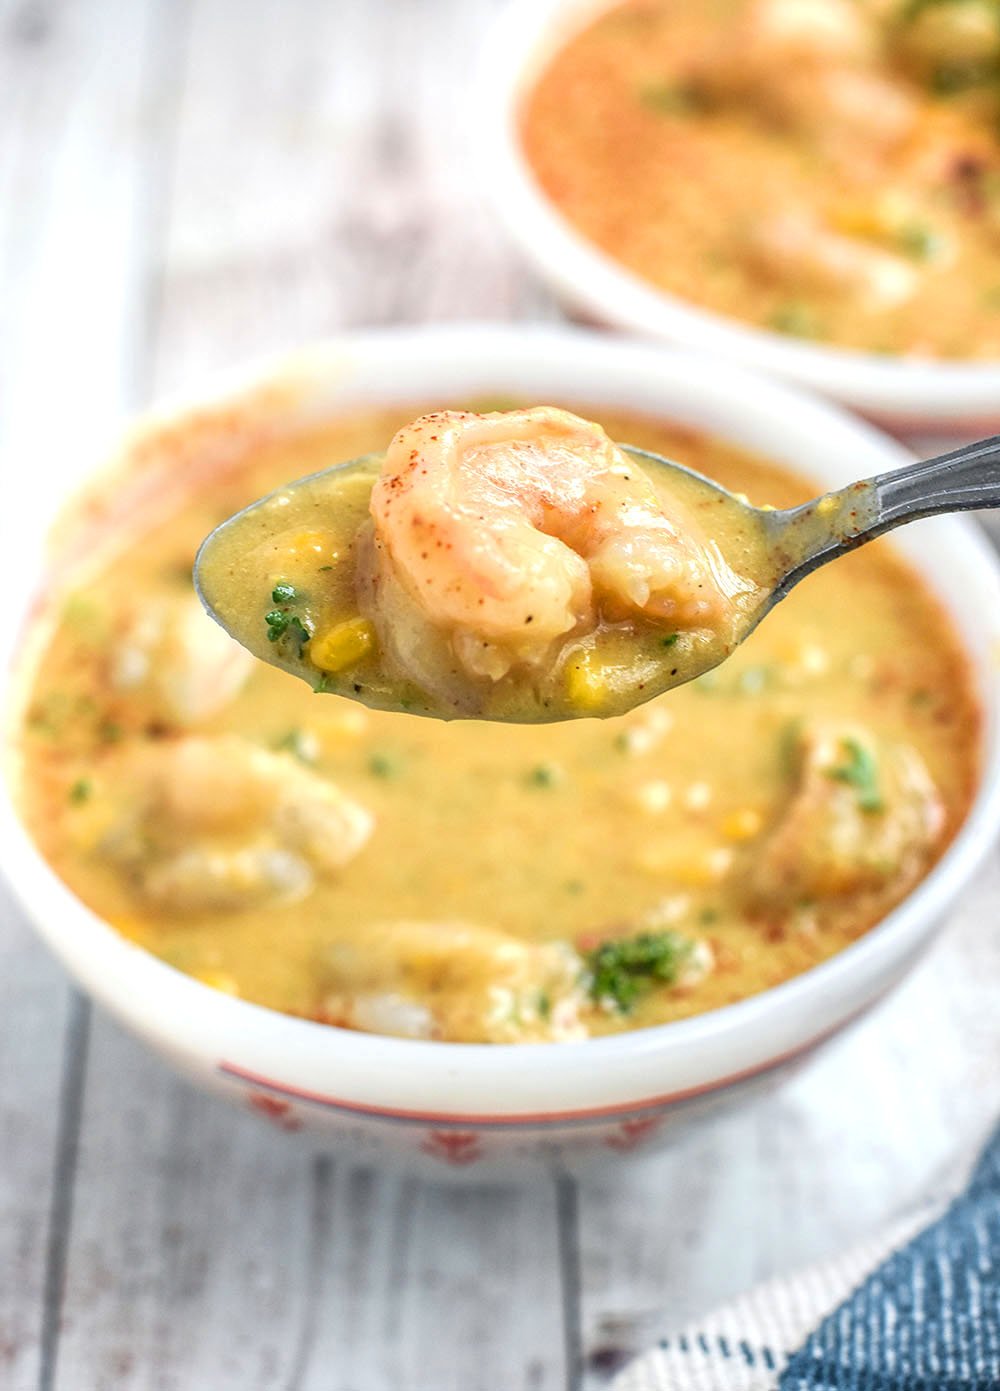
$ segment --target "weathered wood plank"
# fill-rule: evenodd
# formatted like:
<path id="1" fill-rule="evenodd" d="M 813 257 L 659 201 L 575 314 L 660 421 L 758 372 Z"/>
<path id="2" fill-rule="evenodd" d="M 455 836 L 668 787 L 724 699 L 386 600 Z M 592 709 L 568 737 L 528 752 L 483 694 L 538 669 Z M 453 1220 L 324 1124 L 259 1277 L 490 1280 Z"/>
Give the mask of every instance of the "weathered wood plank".
<path id="1" fill-rule="evenodd" d="M 192 33 L 190 78 L 182 111 L 164 288 L 164 317 L 157 379 L 161 390 L 189 387 L 220 367 L 353 325 L 429 319 L 552 316 L 551 301 L 526 274 L 484 206 L 469 130 L 466 77 L 498 0 L 434 0 L 433 4 L 391 5 L 345 0 L 334 6 L 312 0 L 281 6 L 270 0 L 247 0 L 235 25 L 230 4 L 199 4 Z"/>
<path id="2" fill-rule="evenodd" d="M 129 402 L 136 287 L 141 274 L 137 213 L 144 176 L 143 62 L 153 5 L 147 0 L 91 0 L 87 3 L 7 3 L 0 15 L 0 472 L 8 489 L 45 471 L 52 480 L 67 476 L 84 440 L 104 434 Z M 71 1209 L 80 1068 L 71 1061 L 86 1035 L 87 1007 L 71 994 L 65 978 L 34 938 L 6 891 L 0 902 L 0 1304 L 0 1382 L 17 1390 L 47 1383 L 56 1339 L 65 1226 Z"/>
<path id="3" fill-rule="evenodd" d="M 300 1140 L 230 1110 L 179 1081 L 107 1021 L 96 1020 L 92 1047 L 57 1387 L 101 1391 L 182 1391 L 201 1385 L 216 1391 L 357 1391 L 467 1391 L 560 1386 L 560 1365 L 549 1355 L 551 1309 L 559 1307 L 550 1190 L 448 1189 L 357 1168 L 314 1153 Z"/>
<path id="4" fill-rule="evenodd" d="M 941 1185 L 953 1183 L 961 1159 L 995 1121 L 997 1061 L 1000 1056 L 1000 1014 L 995 1007 L 1000 954 L 994 919 L 1000 888 L 1000 864 L 995 857 L 973 890 L 963 897 L 949 928 L 904 986 L 877 1012 L 829 1048 L 780 1092 L 751 1109 L 682 1138 L 664 1158 L 651 1160 L 626 1180 L 585 1183 L 580 1190 L 584 1345 L 588 1387 L 597 1391 L 624 1357 L 759 1280 L 837 1251 Z"/>
<path id="5" fill-rule="evenodd" d="M 556 1207 L 551 1186 L 520 1192 L 451 1191 L 333 1163 L 191 1091 L 100 1016 L 94 1019 L 56 1386 L 132 1391 L 210 1386 L 213 1390 L 462 1391 L 561 1386 L 563 1371 Z M 195 385 L 204 372 L 354 321 L 421 316 L 424 288 L 440 285 L 432 312 L 464 311 L 461 276 L 474 285 L 479 313 L 505 311 L 515 278 L 502 245 L 489 227 L 481 251 L 475 235 L 452 284 L 446 262 L 456 228 L 441 229 L 439 201 L 411 166 L 418 141 L 441 147 L 455 218 L 462 218 L 471 190 L 452 170 L 447 153 L 458 132 L 451 109 L 439 100 L 448 64 L 473 41 L 486 6 L 449 3 L 412 7 L 247 0 L 235 21 L 229 0 L 198 0 L 192 14 L 158 290 L 160 315 L 154 386 Z M 432 32 L 451 36 L 438 54 L 419 42 L 418 10 Z M 421 86 L 401 87 L 406 47 Z"/>
<path id="6" fill-rule="evenodd" d="M 59 1118 L 59 1088 L 69 992 L 63 975 L 43 951 L 4 888 L 0 892 L 0 1186 L 0 1380 L 19 1390 L 36 1385 L 46 1276 L 46 1240 L 51 1204 L 51 1185 Z"/>

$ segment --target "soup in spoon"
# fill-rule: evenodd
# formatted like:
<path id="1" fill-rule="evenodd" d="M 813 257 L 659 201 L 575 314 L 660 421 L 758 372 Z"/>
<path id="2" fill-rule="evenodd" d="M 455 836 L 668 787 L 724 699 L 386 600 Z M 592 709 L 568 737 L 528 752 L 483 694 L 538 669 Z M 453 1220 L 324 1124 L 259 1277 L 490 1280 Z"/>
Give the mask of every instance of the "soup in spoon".
<path id="1" fill-rule="evenodd" d="M 203 599 L 225 628 L 255 655 L 300 675 L 321 691 L 346 694 L 372 706 L 432 715 L 527 722 L 619 714 L 718 665 L 750 631 L 769 602 L 778 574 L 759 513 L 705 478 L 678 467 L 664 468 L 616 445 L 599 425 L 552 406 L 484 414 L 444 411 L 423 416 L 396 433 L 384 457 L 373 456 L 296 481 L 245 510 L 213 533 L 198 556 L 198 583 Z"/>

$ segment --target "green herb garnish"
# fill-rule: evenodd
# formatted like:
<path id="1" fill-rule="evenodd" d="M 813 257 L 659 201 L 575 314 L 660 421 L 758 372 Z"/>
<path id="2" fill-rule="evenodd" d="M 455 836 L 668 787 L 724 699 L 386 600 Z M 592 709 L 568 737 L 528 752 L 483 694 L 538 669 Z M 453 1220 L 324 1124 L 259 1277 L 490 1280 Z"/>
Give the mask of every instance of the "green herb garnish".
<path id="1" fill-rule="evenodd" d="M 834 780 L 849 784 L 856 790 L 858 806 L 864 811 L 873 813 L 884 811 L 884 801 L 879 789 L 877 762 L 872 752 L 853 737 L 845 737 L 840 741 L 845 757 L 844 762 L 826 769 L 827 776 Z"/>
<path id="2" fill-rule="evenodd" d="M 685 116 L 703 112 L 708 109 L 709 101 L 704 90 L 689 82 L 659 82 L 641 88 L 638 95 L 641 105 L 647 109 L 665 115 Z"/>
<path id="3" fill-rule="evenodd" d="M 402 761 L 392 754 L 384 751 L 375 751 L 368 758 L 368 769 L 371 774 L 382 779 L 388 780 L 398 777 L 403 769 Z"/>
<path id="4" fill-rule="evenodd" d="M 529 771 L 528 780 L 529 784 L 536 787 L 551 788 L 562 780 L 562 773 L 556 764 L 548 763 L 541 763 Z"/>
<path id="5" fill-rule="evenodd" d="M 665 648 L 671 648 L 679 641 L 680 634 L 676 632 L 665 636 L 661 640 L 661 646 Z"/>
<path id="6" fill-rule="evenodd" d="M 912 222 L 904 225 L 896 236 L 900 250 L 916 261 L 929 261 L 935 259 L 941 254 L 944 244 L 942 238 L 931 228 L 924 223 Z"/>
<path id="7" fill-rule="evenodd" d="M 674 984 L 690 957 L 693 943 L 673 931 L 658 933 L 644 933 L 634 937 L 607 941 L 584 955 L 590 975 L 589 993 L 596 1002 L 616 1009 L 622 1013 L 629 1013 L 641 995 L 657 986 Z"/>
<path id="8" fill-rule="evenodd" d="M 312 636 L 311 625 L 297 614 L 290 611 L 289 605 L 301 602 L 303 597 L 293 584 L 282 581 L 275 584 L 271 595 L 272 603 L 282 606 L 273 608 L 264 615 L 268 641 L 291 647 L 296 657 L 301 658 L 304 648 Z"/>
<path id="9" fill-rule="evenodd" d="M 69 789 L 68 798 L 69 802 L 74 805 L 80 805 L 88 801 L 93 792 L 93 785 L 90 779 L 82 777 L 75 781 Z"/>
<path id="10" fill-rule="evenodd" d="M 819 319 L 811 308 L 799 301 L 789 301 L 776 307 L 769 317 L 768 324 L 772 329 L 787 335 L 806 338 L 822 337 L 822 329 Z"/>
<path id="11" fill-rule="evenodd" d="M 290 753 L 300 761 L 306 764 L 313 764 L 316 759 L 316 741 L 312 735 L 298 727 L 293 727 L 273 741 L 272 747 L 277 751 Z"/>

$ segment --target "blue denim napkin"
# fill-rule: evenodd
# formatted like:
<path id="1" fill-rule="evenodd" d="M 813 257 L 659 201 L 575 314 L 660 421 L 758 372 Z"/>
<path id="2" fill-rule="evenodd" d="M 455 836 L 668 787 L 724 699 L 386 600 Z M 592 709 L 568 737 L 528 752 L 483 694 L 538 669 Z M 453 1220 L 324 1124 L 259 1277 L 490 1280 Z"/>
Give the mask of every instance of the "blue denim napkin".
<path id="1" fill-rule="evenodd" d="M 928 1214 L 912 1217 L 838 1258 L 760 1287 L 639 1357 L 614 1381 L 616 1391 L 1000 1391 L 1000 1129 L 982 1154 L 967 1189 L 927 1226 Z"/>

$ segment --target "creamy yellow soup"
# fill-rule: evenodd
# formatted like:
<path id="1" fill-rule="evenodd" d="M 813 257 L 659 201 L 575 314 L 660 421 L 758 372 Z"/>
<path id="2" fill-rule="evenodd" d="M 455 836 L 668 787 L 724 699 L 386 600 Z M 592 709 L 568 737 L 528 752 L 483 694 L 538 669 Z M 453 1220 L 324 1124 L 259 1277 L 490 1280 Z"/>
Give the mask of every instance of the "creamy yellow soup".
<path id="1" fill-rule="evenodd" d="M 198 543 L 223 518 L 288 480 L 379 448 L 417 409 L 412 406 L 354 416 L 278 443 L 233 426 L 224 465 L 200 472 L 198 432 L 161 443 L 164 485 L 131 490 L 110 525 L 111 547 L 83 547 L 27 635 L 33 653 L 19 741 L 23 816 L 43 852 L 70 888 L 129 939 L 213 987 L 292 1014 L 403 1037 L 496 1041 L 581 1038 L 639 1028 L 709 1010 L 769 987 L 831 956 L 873 925 L 935 863 L 965 815 L 977 781 L 979 714 L 962 650 L 935 602 L 888 543 L 879 542 L 809 577 L 720 669 L 619 718 L 533 726 L 434 721 L 364 708 L 334 695 L 320 697 L 286 672 L 255 661 L 200 610 L 190 569 Z M 760 504 L 791 505 L 815 493 L 814 486 L 733 448 L 653 421 L 588 408 L 612 436 L 681 460 Z"/>
<path id="2" fill-rule="evenodd" d="M 286 485 L 228 521 L 204 542 L 196 562 L 198 591 L 215 618 L 254 655 L 304 678 L 321 694 L 339 693 L 374 707 L 449 718 L 472 717 L 525 723 L 620 714 L 713 668 L 728 656 L 766 610 L 781 569 L 759 514 L 703 477 L 618 446 L 598 424 L 550 406 L 503 412 L 435 412 L 412 422 L 394 436 L 385 455 L 366 456 Z"/>
<path id="3" fill-rule="evenodd" d="M 993 0 L 674 0 L 632 0 L 607 9 L 552 58 L 523 103 L 522 145 L 542 189 L 574 227 L 602 250 L 653 285 L 726 315 L 807 340 L 884 353 L 951 359 L 1000 358 L 1000 9 Z"/>

